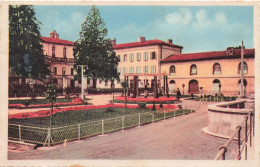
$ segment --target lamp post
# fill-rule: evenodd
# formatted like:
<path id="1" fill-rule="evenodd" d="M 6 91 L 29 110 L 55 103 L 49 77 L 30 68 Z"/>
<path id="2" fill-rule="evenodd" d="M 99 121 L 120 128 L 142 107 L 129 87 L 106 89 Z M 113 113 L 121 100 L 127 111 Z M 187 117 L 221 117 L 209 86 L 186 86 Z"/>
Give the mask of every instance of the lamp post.
<path id="1" fill-rule="evenodd" d="M 243 83 L 244 79 L 244 75 L 243 77 L 244 69 L 244 61 L 243 63 L 244 55 L 244 50 L 243 46 L 244 48 L 243 44 L 243 40 L 241 43 L 241 55 L 240 70 L 240 82 L 241 80 L 240 85 L 240 96 L 238 97 L 243 98 L 245 97 L 244 88 L 244 81 Z"/>
<path id="2" fill-rule="evenodd" d="M 35 83 L 31 81 L 30 80 L 29 86 L 32 92 L 32 100 L 34 97 L 34 87 Z"/>
<path id="3" fill-rule="evenodd" d="M 184 90 L 185 84 L 183 83 L 182 85 L 183 89 L 183 96 L 184 94 Z"/>
<path id="4" fill-rule="evenodd" d="M 84 66 L 87 70 L 88 66 L 86 65 L 77 65 L 77 67 L 81 67 L 81 99 L 84 100 L 84 79 L 83 81 L 84 76 L 83 72 L 85 72 Z"/>

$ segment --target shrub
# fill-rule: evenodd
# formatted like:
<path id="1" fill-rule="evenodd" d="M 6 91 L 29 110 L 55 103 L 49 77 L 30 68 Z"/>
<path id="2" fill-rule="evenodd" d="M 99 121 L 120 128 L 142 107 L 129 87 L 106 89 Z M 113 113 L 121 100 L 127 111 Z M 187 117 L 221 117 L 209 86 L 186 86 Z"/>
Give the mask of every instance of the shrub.
<path id="1" fill-rule="evenodd" d="M 139 108 L 144 109 L 146 108 L 146 103 L 144 102 L 140 102 L 139 104 L 138 102 Z"/>

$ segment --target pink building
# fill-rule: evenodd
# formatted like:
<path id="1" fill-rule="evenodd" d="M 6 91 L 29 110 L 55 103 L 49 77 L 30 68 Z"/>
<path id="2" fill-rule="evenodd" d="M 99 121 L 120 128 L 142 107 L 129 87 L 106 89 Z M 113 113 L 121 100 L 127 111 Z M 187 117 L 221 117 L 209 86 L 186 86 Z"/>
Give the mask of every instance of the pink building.
<path id="1" fill-rule="evenodd" d="M 60 88 L 75 87 L 75 83 L 74 78 L 73 76 L 75 72 L 73 67 L 74 63 L 73 50 L 74 42 L 66 40 L 60 39 L 59 38 L 59 34 L 54 30 L 50 33 L 50 37 L 41 37 L 44 52 L 50 65 L 50 69 L 52 73 L 52 75 L 53 83 L 57 85 L 59 89 Z"/>

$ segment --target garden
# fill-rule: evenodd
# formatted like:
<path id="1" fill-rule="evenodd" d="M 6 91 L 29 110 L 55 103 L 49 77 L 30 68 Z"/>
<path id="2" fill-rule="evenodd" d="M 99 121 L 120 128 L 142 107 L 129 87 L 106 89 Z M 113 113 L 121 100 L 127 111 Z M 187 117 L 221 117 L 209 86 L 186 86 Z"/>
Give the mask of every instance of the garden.
<path id="1" fill-rule="evenodd" d="M 46 99 L 21 99 L 17 100 L 9 100 L 8 108 L 15 108 L 22 109 L 31 108 L 35 108 L 50 107 L 52 104 Z M 55 104 L 53 105 L 57 107 L 60 106 L 69 106 L 80 105 L 84 104 L 80 98 L 57 98 Z M 87 100 L 89 100 L 88 98 Z"/>
<path id="2" fill-rule="evenodd" d="M 127 108 L 124 108 L 125 104 L 107 104 L 109 105 L 95 106 L 81 106 L 62 108 L 63 109 L 55 108 L 52 117 L 50 117 L 50 110 L 44 110 L 33 113 L 27 113 L 17 114 L 9 116 L 9 126 L 8 133 L 9 139 L 24 141 L 41 145 L 53 145 L 61 143 L 65 141 L 78 140 L 88 137 L 100 134 L 108 133 L 129 128 L 170 118 L 190 113 L 192 111 L 179 109 L 175 106 L 171 105 L 171 107 L 167 109 L 167 105 L 149 108 L 141 108 L 136 104 L 127 104 Z M 52 125 L 50 129 L 50 121 L 52 121 Z"/>

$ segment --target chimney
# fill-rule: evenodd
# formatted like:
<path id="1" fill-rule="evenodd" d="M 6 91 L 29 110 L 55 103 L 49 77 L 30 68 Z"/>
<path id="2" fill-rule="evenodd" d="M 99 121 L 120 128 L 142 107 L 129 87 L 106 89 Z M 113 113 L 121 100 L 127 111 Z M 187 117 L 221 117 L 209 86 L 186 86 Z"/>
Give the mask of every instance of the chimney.
<path id="1" fill-rule="evenodd" d="M 234 47 L 228 47 L 226 51 L 226 54 L 227 56 L 234 55 Z"/>
<path id="2" fill-rule="evenodd" d="M 172 44 L 172 39 L 168 39 L 168 43 Z"/>
<path id="3" fill-rule="evenodd" d="M 139 36 L 139 40 L 137 41 L 141 42 L 144 42 L 145 41 L 145 37 Z"/>
<path id="4" fill-rule="evenodd" d="M 52 38 L 56 38 L 59 39 L 59 35 L 54 29 L 50 34 L 51 39 Z"/>
<path id="5" fill-rule="evenodd" d="M 112 39 L 114 40 L 111 40 L 112 45 L 116 45 L 116 38 Z"/>

